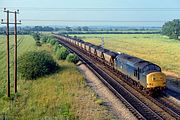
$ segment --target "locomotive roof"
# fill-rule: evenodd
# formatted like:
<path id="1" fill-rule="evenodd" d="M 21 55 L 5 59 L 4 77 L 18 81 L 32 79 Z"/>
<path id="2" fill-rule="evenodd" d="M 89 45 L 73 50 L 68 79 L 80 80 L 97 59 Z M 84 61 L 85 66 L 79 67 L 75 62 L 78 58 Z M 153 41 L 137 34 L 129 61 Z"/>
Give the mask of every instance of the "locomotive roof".
<path id="1" fill-rule="evenodd" d="M 129 55 L 124 53 L 122 53 L 117 56 L 119 57 L 121 57 L 119 58 L 124 59 L 130 62 L 135 63 L 141 61 L 142 61 L 142 59 L 132 56 Z"/>
<path id="2" fill-rule="evenodd" d="M 135 66 L 141 68 L 139 69 L 143 69 L 145 66 L 152 65 L 159 66 L 155 64 L 148 61 L 141 61 L 137 63 L 136 62 Z"/>
<path id="3" fill-rule="evenodd" d="M 134 68 L 138 68 L 142 69 L 146 66 L 149 65 L 153 65 L 151 64 L 156 65 L 150 62 L 136 57 L 128 55 L 129 54 L 122 53 L 120 54 L 118 54 L 116 58 L 120 58 L 118 59 L 126 62 L 126 63 L 130 65 L 136 67 Z"/>

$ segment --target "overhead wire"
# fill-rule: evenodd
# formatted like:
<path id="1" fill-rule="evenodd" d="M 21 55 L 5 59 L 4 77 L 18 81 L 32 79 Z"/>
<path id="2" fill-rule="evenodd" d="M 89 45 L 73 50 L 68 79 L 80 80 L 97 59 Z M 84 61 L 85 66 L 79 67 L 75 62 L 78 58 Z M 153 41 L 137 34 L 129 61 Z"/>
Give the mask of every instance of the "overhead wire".
<path id="1" fill-rule="evenodd" d="M 8 9 L 17 9 L 17 8 L 21 10 L 22 8 L 22 10 L 37 11 L 180 11 L 180 8 L 89 8 L 91 7 L 87 8 L 82 8 L 84 7 L 80 8 L 57 8 L 43 7 L 45 8 L 41 7 L 8 7 Z M 0 7 L 0 9 L 3 9 L 3 7 Z"/>
<path id="2" fill-rule="evenodd" d="M 129 22 L 127 23 L 133 22 L 137 22 L 135 23 L 142 22 L 148 22 L 149 24 L 149 22 L 153 23 L 157 23 L 166 22 L 165 20 L 146 20 L 148 21 L 144 20 L 70 20 L 56 19 L 22 19 L 22 21 L 31 22 L 85 22 L 83 23 L 90 22 L 98 22 L 96 23 L 101 22 L 109 22 L 114 23 Z"/>
<path id="3" fill-rule="evenodd" d="M 122 11 L 126 12 L 131 11 L 153 11 L 180 11 L 180 8 L 167 8 L 169 7 L 163 8 L 138 8 L 134 7 L 130 8 L 100 8 L 94 7 L 96 8 L 91 7 L 73 8 L 61 8 L 43 7 L 18 7 L 21 10 L 19 11 L 24 11 L 28 10 L 33 11 L 47 11 L 45 12 L 55 11 L 59 12 L 60 11 L 78 11 L 82 12 L 89 11 L 114 11 L 114 12 L 118 11 Z M 89 22 L 96 23 L 94 22 L 99 23 L 101 22 L 106 23 L 110 22 L 113 23 L 133 23 L 131 22 L 138 23 L 142 22 L 147 23 L 162 23 L 167 21 L 165 20 L 78 20 L 70 19 L 72 20 L 60 19 L 34 19 L 28 18 L 30 19 L 21 19 L 22 21 L 29 22 L 70 22 L 81 23 L 79 22 L 87 23 L 91 23 Z M 13 9 L 18 8 L 16 7 L 8 7 L 8 9 Z M 2 8 L 1 6 L 0 9 Z"/>

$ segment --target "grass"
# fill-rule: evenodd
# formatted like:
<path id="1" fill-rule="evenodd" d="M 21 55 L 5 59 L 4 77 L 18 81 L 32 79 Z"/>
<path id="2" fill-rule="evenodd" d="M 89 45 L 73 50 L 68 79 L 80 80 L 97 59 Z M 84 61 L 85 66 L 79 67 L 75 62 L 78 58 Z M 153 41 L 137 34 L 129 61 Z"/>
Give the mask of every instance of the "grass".
<path id="1" fill-rule="evenodd" d="M 1 47 L 0 52 L 0 89 L 1 87 L 0 92 L 0 98 L 5 94 L 6 90 L 6 62 L 6 37 L 1 35 L 0 36 L 0 49 Z M 34 44 L 35 44 L 35 43 L 30 36 L 19 36 L 18 39 L 18 56 L 19 56 L 26 52 L 30 50 L 35 50 L 37 49 Z M 11 83 L 13 83 L 13 76 L 12 78 L 13 74 L 13 49 L 14 51 L 13 44 L 13 36 L 10 36 L 10 65 L 11 73 L 10 71 L 11 76 L 10 81 L 11 79 Z M 13 88 L 13 84 L 11 84 L 12 89 Z"/>
<path id="2" fill-rule="evenodd" d="M 19 120 L 23 120 L 54 119 L 68 120 L 77 119 L 112 119 L 113 115 L 107 111 L 107 107 L 100 105 L 96 103 L 97 99 L 96 94 L 87 86 L 83 77 L 78 70 L 74 64 L 63 61 L 57 61 L 60 66 L 60 70 L 52 75 L 42 77 L 36 80 L 28 80 L 26 81 L 19 78 L 18 81 L 18 92 L 15 96 L 8 99 L 3 91 L 0 98 L 0 119 L 6 118 L 7 119 Z M 47 50 L 48 52 L 52 52 L 52 46 L 48 44 L 44 45 L 41 47 L 36 47 L 34 41 L 31 36 L 20 36 L 25 38 L 19 47 L 19 55 L 29 50 Z M 1 63 L 0 68 L 5 70 L 5 65 L 4 68 Z M 5 76 L 4 73 L 0 75 Z M 1 37 L 1 41 L 2 39 L 5 37 Z M 6 58 L 1 58 L 1 60 Z M 3 79 L 5 82 L 5 77 Z M 13 93 L 13 91 L 10 92 Z"/>
<path id="3" fill-rule="evenodd" d="M 180 41 L 175 40 L 173 39 L 169 39 L 168 37 L 157 34 L 117 34 L 119 35 L 115 34 L 102 35 L 94 34 L 90 35 L 86 34 L 88 35 L 76 35 L 82 38 L 84 40 L 90 42 L 94 44 L 99 45 L 101 44 L 101 38 L 104 37 L 105 44 L 105 48 L 118 52 L 122 52 L 135 56 L 139 57 L 157 64 L 160 65 L 163 71 L 169 71 L 177 74 L 180 75 Z"/>

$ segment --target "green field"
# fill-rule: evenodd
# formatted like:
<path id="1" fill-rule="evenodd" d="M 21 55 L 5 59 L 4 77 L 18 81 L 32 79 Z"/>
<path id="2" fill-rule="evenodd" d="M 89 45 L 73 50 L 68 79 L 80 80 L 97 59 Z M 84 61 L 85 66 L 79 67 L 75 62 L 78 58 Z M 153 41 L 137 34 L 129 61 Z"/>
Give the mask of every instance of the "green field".
<path id="1" fill-rule="evenodd" d="M 0 97 L 2 97 L 5 92 L 6 88 L 5 89 L 6 85 L 6 36 L 2 36 L 1 34 L 0 39 L 0 49 L 1 47 L 0 52 L 0 89 L 1 87 L 0 92 Z M 30 39 L 33 39 L 29 36 L 20 36 L 18 39 L 18 56 L 19 56 L 26 52 L 30 50 L 34 50 L 38 49 L 32 44 L 35 44 L 33 40 Z M 13 49 L 13 44 L 14 40 L 13 42 L 14 37 L 12 36 L 10 36 L 10 65 L 11 73 L 10 71 L 11 75 L 11 82 L 13 82 L 13 70 L 12 72 L 13 68 L 13 53 L 14 47 Z M 11 86 L 13 87 L 13 83 Z"/>
<path id="2" fill-rule="evenodd" d="M 1 68 L 0 75 L 1 76 L 0 83 L 0 119 L 21 120 L 31 120 L 48 119 L 46 120 L 55 119 L 62 119 L 66 120 L 77 119 L 91 119 L 93 115 L 93 119 L 112 119 L 113 117 L 112 113 L 109 113 L 106 107 L 97 103 L 99 99 L 95 93 L 87 86 L 83 77 L 74 64 L 63 61 L 58 61 L 60 68 L 59 72 L 40 78 L 36 80 L 23 80 L 18 76 L 18 93 L 15 95 L 13 95 L 13 79 L 11 79 L 11 89 L 12 87 L 11 95 L 11 99 L 6 97 L 6 70 L 5 48 L 5 36 L 1 36 L 0 40 L 1 44 L 0 45 L 1 49 L 0 51 L 1 55 L 0 62 L 0 70 Z M 48 51 L 48 52 L 52 53 L 52 47 L 50 44 L 46 44 L 40 47 L 36 47 L 34 41 L 31 36 L 20 36 L 19 38 L 18 55 L 20 55 L 27 51 L 44 50 Z M 13 48 L 11 50 L 11 58 L 13 58 L 12 52 Z M 11 74 L 12 72 L 12 61 L 11 59 Z M 13 40 L 12 42 L 13 37 L 11 37 L 11 47 Z"/>
<path id="3" fill-rule="evenodd" d="M 121 52 L 129 54 L 135 56 L 139 57 L 157 64 L 160 65 L 163 71 L 176 73 L 176 74 L 180 75 L 180 41 L 176 40 L 170 39 L 168 37 L 157 34 L 109 34 L 100 35 L 98 34 L 93 34 L 91 35 L 88 34 L 84 35 L 75 35 L 86 41 L 90 42 L 94 44 L 99 45 L 101 44 L 101 38 L 104 37 L 105 47 L 106 48 L 117 52 Z"/>

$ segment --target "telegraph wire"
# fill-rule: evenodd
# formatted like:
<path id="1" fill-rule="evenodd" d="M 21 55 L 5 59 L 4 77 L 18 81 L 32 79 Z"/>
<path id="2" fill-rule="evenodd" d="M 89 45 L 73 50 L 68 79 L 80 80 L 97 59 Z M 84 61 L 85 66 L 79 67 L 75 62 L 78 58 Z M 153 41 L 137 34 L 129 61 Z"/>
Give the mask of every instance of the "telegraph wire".
<path id="1" fill-rule="evenodd" d="M 46 7 L 48 8 L 31 7 L 19 7 L 17 8 L 29 11 L 180 11 L 180 8 L 50 8 Z M 14 8 L 15 10 L 15 7 L 7 7 L 12 9 Z M 3 8 L 1 7 L 0 7 L 1 9 Z"/>
<path id="2" fill-rule="evenodd" d="M 70 20 L 56 19 L 21 19 L 25 22 L 91 22 L 89 23 L 94 22 L 92 23 L 97 22 L 97 23 L 102 22 L 106 22 L 117 23 L 121 23 L 122 22 L 123 23 L 128 22 L 129 23 L 133 22 L 134 24 L 134 22 L 138 23 L 141 22 L 154 23 L 158 23 L 167 22 L 164 20 L 146 20 L 148 21 L 142 20 Z"/>

